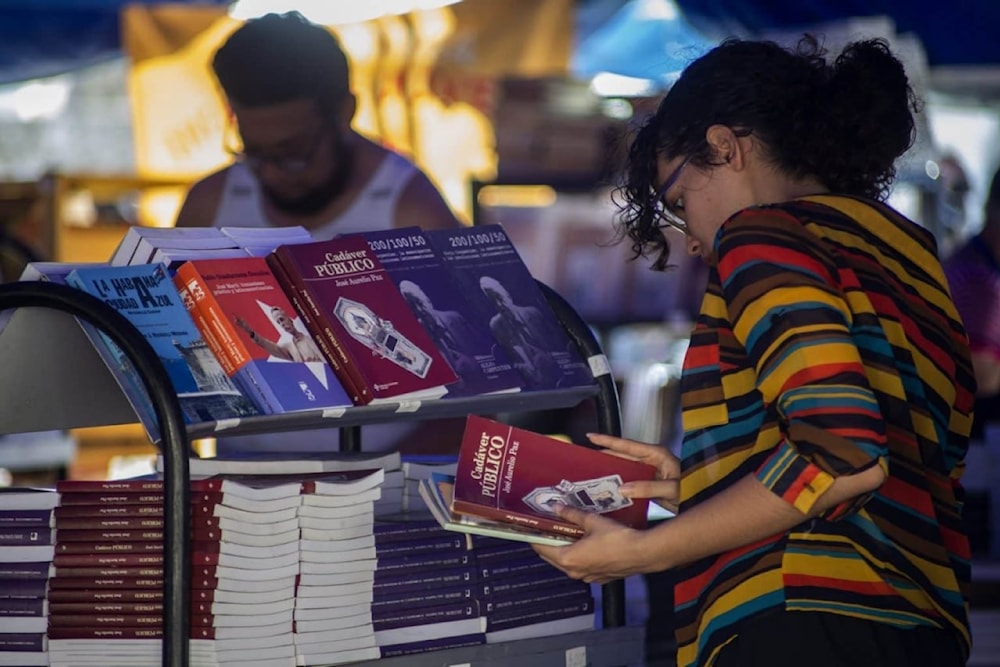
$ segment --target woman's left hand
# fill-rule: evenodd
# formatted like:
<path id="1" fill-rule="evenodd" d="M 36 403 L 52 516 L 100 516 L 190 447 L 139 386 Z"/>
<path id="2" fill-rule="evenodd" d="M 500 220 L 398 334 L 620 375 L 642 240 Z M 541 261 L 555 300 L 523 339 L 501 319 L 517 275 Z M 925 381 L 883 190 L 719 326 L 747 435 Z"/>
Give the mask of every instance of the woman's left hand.
<path id="1" fill-rule="evenodd" d="M 630 528 L 612 519 L 566 506 L 558 508 L 559 518 L 581 526 L 587 534 L 574 543 L 564 546 L 533 545 L 534 550 L 545 560 L 571 577 L 590 583 L 602 584 L 638 573 L 656 570 L 652 565 L 651 553 L 642 548 L 646 532 Z"/>

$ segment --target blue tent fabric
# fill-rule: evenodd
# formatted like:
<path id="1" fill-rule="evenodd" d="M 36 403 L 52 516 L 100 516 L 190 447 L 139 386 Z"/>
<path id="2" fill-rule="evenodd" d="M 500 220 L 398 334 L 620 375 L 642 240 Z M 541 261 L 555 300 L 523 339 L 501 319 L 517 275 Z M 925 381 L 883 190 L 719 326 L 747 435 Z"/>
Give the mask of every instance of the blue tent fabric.
<path id="1" fill-rule="evenodd" d="M 1000 2 L 996 0 L 968 0 L 946 3 L 932 0 L 674 0 L 687 20 L 697 29 L 715 38 L 728 34 L 750 35 L 771 30 L 784 30 L 825 24 L 853 17 L 888 16 L 894 21 L 897 33 L 912 33 L 920 39 L 931 67 L 1000 66 L 1000 42 L 994 32 L 1000 25 Z"/>
<path id="2" fill-rule="evenodd" d="M 105 60 L 121 56 L 120 10 L 127 3 L 122 0 L 0 0 L 0 84 L 52 76 Z M 182 4 L 228 5 L 231 0 L 171 0 Z M 157 4 L 163 0 L 153 0 L 141 4 Z"/>

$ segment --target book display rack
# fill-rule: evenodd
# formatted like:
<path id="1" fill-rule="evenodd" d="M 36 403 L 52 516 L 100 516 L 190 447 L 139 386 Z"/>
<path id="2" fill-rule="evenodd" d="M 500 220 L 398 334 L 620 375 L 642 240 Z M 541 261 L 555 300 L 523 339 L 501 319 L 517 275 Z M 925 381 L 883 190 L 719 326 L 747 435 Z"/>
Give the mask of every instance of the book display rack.
<path id="1" fill-rule="evenodd" d="M 119 313 L 95 297 L 56 283 L 25 282 L 0 285 L 0 368 L 4 369 L 0 390 L 0 433 L 73 428 L 135 422 L 136 416 L 104 364 L 74 319 L 81 319 L 109 335 L 139 371 L 154 406 L 161 433 L 160 445 L 164 461 L 165 528 L 163 666 L 184 667 L 188 664 L 190 599 L 184 593 L 190 578 L 188 520 L 190 509 L 188 490 L 190 439 L 221 433 L 244 434 L 331 427 L 342 428 L 341 448 L 360 450 L 360 426 L 373 423 L 463 416 L 471 412 L 498 413 L 568 408 L 593 398 L 600 432 L 620 434 L 621 426 L 617 391 L 607 361 L 588 326 L 557 293 L 539 283 L 549 303 L 583 357 L 589 361 L 595 385 L 564 390 L 541 391 L 380 405 L 245 418 L 229 423 L 218 422 L 186 426 L 166 372 L 147 340 Z M 602 586 L 602 629 L 581 633 L 440 651 L 353 664 L 384 667 L 453 664 L 512 666 L 565 664 L 614 667 L 640 662 L 643 628 L 625 626 L 624 581 Z"/>

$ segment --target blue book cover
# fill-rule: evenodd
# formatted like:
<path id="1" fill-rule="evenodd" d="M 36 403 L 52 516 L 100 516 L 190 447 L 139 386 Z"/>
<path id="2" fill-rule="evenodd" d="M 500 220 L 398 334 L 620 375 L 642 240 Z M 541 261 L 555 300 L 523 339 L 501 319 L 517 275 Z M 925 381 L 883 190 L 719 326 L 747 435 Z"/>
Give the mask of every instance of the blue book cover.
<path id="1" fill-rule="evenodd" d="M 120 312 L 142 333 L 160 359 L 178 396 L 184 419 L 189 424 L 238 418 L 260 414 L 250 400 L 239 391 L 223 371 L 219 362 L 209 349 L 183 304 L 171 278 L 162 264 L 114 267 L 110 266 L 75 270 L 65 278 L 68 284 L 96 296 Z M 96 345 L 110 349 L 114 358 L 123 358 L 123 353 L 102 332 Z M 129 377 L 128 382 L 139 382 L 138 377 Z"/>
<path id="2" fill-rule="evenodd" d="M 263 413 L 276 414 L 298 411 L 350 407 L 352 402 L 264 259 L 257 257 L 196 260 L 181 265 L 177 270 L 174 281 L 197 327 L 206 334 L 206 340 L 227 373 L 241 389 L 257 403 Z"/>
<path id="3" fill-rule="evenodd" d="M 594 382 L 592 373 L 545 299 L 544 295 L 500 224 L 430 231 L 425 234 L 451 271 L 456 284 L 470 302 L 479 303 L 494 337 L 507 352 L 530 389 L 540 390 L 584 386 Z"/>
<path id="4" fill-rule="evenodd" d="M 525 383 L 505 351 L 498 343 L 489 327 L 484 311 L 466 299 L 462 292 L 454 289 L 454 280 L 441 258 L 434 250 L 423 231 L 417 227 L 360 232 L 420 322 L 459 377 L 459 381 L 449 386 L 447 397 L 519 391 Z"/>

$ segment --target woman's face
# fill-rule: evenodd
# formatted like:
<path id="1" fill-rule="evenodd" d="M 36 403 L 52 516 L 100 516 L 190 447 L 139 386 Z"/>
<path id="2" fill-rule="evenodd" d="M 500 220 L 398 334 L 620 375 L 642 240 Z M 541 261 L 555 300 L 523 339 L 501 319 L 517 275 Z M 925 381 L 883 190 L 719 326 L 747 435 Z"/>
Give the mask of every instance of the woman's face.
<path id="1" fill-rule="evenodd" d="M 657 164 L 657 182 L 668 187 L 661 195 L 661 205 L 667 213 L 683 223 L 686 248 L 689 254 L 707 258 L 711 253 L 715 236 L 724 221 L 736 210 L 727 196 L 725 165 L 705 167 L 699 167 L 686 160 L 685 156 L 670 158 L 659 158 Z M 672 183 L 667 183 L 668 179 L 672 179 Z"/>

